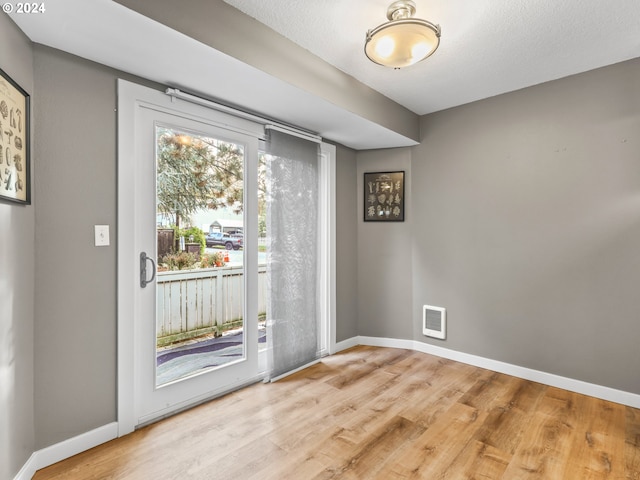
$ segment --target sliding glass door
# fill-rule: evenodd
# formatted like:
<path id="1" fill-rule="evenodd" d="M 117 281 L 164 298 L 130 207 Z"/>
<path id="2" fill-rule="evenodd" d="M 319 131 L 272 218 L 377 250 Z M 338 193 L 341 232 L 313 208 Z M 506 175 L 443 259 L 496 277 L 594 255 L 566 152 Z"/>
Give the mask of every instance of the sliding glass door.
<path id="1" fill-rule="evenodd" d="M 183 101 L 176 101 L 163 93 L 120 81 L 119 132 L 118 286 L 119 313 L 118 336 L 118 411 L 121 434 L 199 402 L 269 376 L 274 377 L 329 352 L 334 319 L 332 302 L 333 194 L 334 150 L 274 132 L 257 123 Z"/>

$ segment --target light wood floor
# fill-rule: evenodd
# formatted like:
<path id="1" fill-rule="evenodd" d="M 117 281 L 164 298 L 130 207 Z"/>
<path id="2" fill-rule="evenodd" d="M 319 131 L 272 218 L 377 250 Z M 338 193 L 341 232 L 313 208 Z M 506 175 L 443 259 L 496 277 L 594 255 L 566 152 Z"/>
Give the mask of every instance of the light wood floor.
<path id="1" fill-rule="evenodd" d="M 134 480 L 193 479 L 297 479 L 509 479 L 581 480 L 586 479 L 640 479 L 640 410 L 554 388 L 420 353 L 399 349 L 356 347 L 324 360 L 319 364 L 274 384 L 256 384 L 113 441 L 38 472 L 34 479 L 129 479 Z"/>

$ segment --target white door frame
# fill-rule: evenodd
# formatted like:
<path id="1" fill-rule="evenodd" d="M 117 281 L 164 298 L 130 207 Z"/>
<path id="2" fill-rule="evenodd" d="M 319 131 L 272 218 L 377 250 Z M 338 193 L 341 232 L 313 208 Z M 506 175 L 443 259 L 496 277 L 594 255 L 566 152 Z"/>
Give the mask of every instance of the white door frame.
<path id="1" fill-rule="evenodd" d="M 335 189 L 336 181 L 336 146 L 322 142 L 321 152 L 320 176 L 321 180 L 319 201 L 320 207 L 319 215 L 321 219 L 320 226 L 321 278 L 320 291 L 320 303 L 325 307 L 321 309 L 321 355 L 331 355 L 336 353 L 336 225 L 336 193 Z"/>

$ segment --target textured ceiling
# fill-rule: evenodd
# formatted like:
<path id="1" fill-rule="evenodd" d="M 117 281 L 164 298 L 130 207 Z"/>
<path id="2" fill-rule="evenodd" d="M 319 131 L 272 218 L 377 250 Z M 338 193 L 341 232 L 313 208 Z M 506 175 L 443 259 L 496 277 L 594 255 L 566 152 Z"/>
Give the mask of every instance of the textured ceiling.
<path id="1" fill-rule="evenodd" d="M 441 45 L 432 57 L 412 67 L 400 70 L 388 69 L 369 62 L 363 54 L 364 32 L 386 21 L 386 10 L 392 0 L 224 0 L 229 4 L 260 21 L 326 61 L 416 113 L 425 114 L 640 56 L 640 0 L 416 0 L 416 16 L 440 25 L 442 29 Z"/>

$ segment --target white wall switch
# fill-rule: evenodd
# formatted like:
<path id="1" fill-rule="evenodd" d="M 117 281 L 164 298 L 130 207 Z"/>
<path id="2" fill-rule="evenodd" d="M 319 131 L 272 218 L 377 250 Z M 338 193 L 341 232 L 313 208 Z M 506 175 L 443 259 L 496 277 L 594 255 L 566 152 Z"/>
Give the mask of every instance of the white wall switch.
<path id="1" fill-rule="evenodd" d="M 109 225 L 95 225 L 95 246 L 110 246 L 109 231 Z"/>

